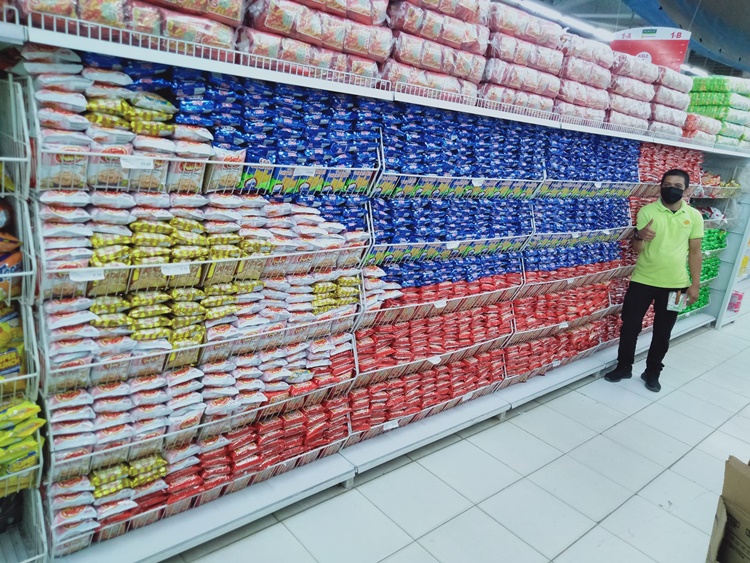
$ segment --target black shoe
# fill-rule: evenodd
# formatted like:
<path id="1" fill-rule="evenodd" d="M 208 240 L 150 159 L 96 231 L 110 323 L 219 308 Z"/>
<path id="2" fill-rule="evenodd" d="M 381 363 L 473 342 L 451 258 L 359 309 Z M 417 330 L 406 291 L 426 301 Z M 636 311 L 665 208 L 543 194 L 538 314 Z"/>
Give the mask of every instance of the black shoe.
<path id="1" fill-rule="evenodd" d="M 645 382 L 645 387 L 649 390 L 656 393 L 660 392 L 661 386 L 658 380 L 658 376 L 654 377 L 655 376 L 649 376 L 647 372 L 645 372 L 641 375 L 641 379 Z"/>
<path id="2" fill-rule="evenodd" d="M 604 376 L 605 380 L 612 382 L 618 382 L 624 379 L 628 379 L 632 377 L 632 369 L 618 366 L 613 370 L 608 373 Z"/>

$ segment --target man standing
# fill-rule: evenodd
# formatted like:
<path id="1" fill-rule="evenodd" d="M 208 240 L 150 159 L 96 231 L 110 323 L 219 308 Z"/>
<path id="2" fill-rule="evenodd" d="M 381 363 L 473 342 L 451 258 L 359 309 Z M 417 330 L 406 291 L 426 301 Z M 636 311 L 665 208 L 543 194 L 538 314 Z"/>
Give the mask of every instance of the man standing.
<path id="1" fill-rule="evenodd" d="M 662 362 L 668 350 L 671 333 L 677 318 L 677 312 L 667 310 L 668 294 L 673 291 L 687 292 L 688 305 L 696 302 L 699 296 L 702 261 L 701 245 L 704 232 L 702 215 L 681 199 L 689 184 L 689 174 L 682 170 L 670 170 L 664 174 L 661 183 L 661 199 L 644 207 L 638 212 L 636 229 L 632 244 L 638 258 L 623 304 L 622 321 L 617 367 L 605 376 L 606 381 L 615 382 L 631 378 L 637 338 L 642 329 L 642 322 L 649 307 L 653 302 L 655 313 L 652 341 L 648 354 L 645 372 L 641 376 L 650 391 L 660 392 L 659 376 L 664 366 Z M 689 267 L 691 283 L 686 269 L 686 258 Z"/>

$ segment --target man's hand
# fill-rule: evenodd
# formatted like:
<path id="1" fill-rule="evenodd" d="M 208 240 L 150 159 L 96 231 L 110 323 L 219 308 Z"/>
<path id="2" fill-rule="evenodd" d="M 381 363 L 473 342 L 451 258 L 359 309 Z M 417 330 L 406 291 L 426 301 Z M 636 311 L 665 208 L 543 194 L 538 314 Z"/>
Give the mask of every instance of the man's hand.
<path id="1" fill-rule="evenodd" d="M 638 230 L 638 236 L 644 241 L 648 242 L 653 240 L 656 235 L 655 231 L 651 228 L 653 223 L 653 219 L 642 229 Z"/>
<path id="2" fill-rule="evenodd" d="M 698 301 L 699 297 L 700 284 L 693 284 L 688 288 L 687 293 L 687 305 L 691 305 Z"/>

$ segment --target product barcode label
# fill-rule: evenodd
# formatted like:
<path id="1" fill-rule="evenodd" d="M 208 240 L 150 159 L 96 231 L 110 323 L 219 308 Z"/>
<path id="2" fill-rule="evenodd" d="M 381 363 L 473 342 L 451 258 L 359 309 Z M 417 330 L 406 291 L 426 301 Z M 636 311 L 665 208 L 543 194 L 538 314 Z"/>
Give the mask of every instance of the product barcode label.
<path id="1" fill-rule="evenodd" d="M 71 270 L 69 273 L 69 277 L 72 282 L 78 282 L 99 281 L 104 279 L 104 268 L 86 268 L 81 270 Z"/>
<path id="2" fill-rule="evenodd" d="M 154 166 L 154 161 L 151 157 L 133 156 L 121 156 L 120 160 L 121 168 L 125 169 L 153 170 Z"/>
<path id="3" fill-rule="evenodd" d="M 187 263 L 179 263 L 175 264 L 170 264 L 161 266 L 161 270 L 163 275 L 168 276 L 185 275 L 190 273 L 190 265 Z"/>

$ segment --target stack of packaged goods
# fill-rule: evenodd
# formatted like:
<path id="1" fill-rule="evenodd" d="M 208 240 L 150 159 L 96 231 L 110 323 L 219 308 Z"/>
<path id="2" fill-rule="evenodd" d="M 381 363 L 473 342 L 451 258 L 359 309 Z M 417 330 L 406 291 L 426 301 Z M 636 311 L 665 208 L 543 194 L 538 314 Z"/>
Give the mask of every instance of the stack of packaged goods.
<path id="1" fill-rule="evenodd" d="M 624 198 L 568 198 L 564 199 L 546 198 L 534 201 L 534 219 L 536 232 L 545 234 L 550 233 L 564 233 L 612 229 L 627 227 L 630 223 L 629 209 Z"/>
<path id="2" fill-rule="evenodd" d="M 427 3 L 416 1 L 391 3 L 388 8 L 389 23 L 395 32 L 394 56 L 383 65 L 381 76 L 393 84 L 404 84 L 460 96 L 465 103 L 476 103 L 477 85 L 481 80 L 485 69 L 489 32 L 486 23 L 489 6 L 488 0 L 475 0 L 459 3 Z"/>
<path id="3" fill-rule="evenodd" d="M 391 52 L 394 41 L 391 30 L 383 25 L 386 19 L 387 0 L 360 2 L 320 2 L 308 0 L 299 3 L 288 0 L 258 0 L 249 6 L 248 11 L 252 25 L 239 29 L 237 46 L 238 50 L 249 54 L 249 64 L 257 66 L 267 66 L 270 58 L 289 62 L 286 69 L 299 74 L 301 69 L 295 65 L 356 74 L 367 77 L 376 77 L 378 73 L 377 63 L 386 61 Z"/>
<path id="4" fill-rule="evenodd" d="M 611 69 L 612 79 L 609 89 L 610 97 L 610 113 L 615 112 L 615 124 L 640 129 L 647 129 L 654 131 L 648 123 L 652 115 L 652 109 L 650 103 L 654 98 L 656 90 L 654 85 L 660 74 L 659 67 L 623 53 L 615 53 Z"/>
<path id="5" fill-rule="evenodd" d="M 73 24 L 59 23 L 51 24 L 50 16 L 61 16 L 67 18 L 79 18 L 84 21 L 114 29 L 104 28 L 95 34 L 114 41 L 125 41 L 133 45 L 163 50 L 176 51 L 182 54 L 220 59 L 225 62 L 234 62 L 233 54 L 216 49 L 233 49 L 235 28 L 240 25 L 244 17 L 245 7 L 243 0 L 230 0 L 219 4 L 200 0 L 183 3 L 167 0 L 144 2 L 137 0 L 109 0 L 100 2 L 95 0 L 73 0 L 34 2 L 22 0 L 18 3 L 24 16 L 36 23 L 44 22 L 47 26 L 54 25 L 55 29 L 75 28 Z"/>
<path id="6" fill-rule="evenodd" d="M 687 171 L 693 184 L 697 183 L 702 174 L 703 154 L 700 150 L 687 149 L 665 145 L 659 145 L 651 143 L 642 143 L 638 165 L 640 181 L 648 183 L 660 183 L 665 170 L 680 169 Z"/>
<path id="7" fill-rule="evenodd" d="M 547 133 L 547 144 L 545 152 L 545 169 L 547 178 L 574 181 L 597 181 L 604 179 L 613 182 L 638 182 L 637 162 L 641 144 L 626 139 L 606 138 L 596 135 L 562 130 Z"/>
<path id="8" fill-rule="evenodd" d="M 686 111 L 690 103 L 690 98 L 687 93 L 692 87 L 692 78 L 660 65 L 658 77 L 655 83 L 655 94 L 651 106 L 651 123 L 650 130 L 657 133 L 662 133 L 674 136 L 682 136 L 683 127 L 686 125 L 687 115 Z M 666 126 L 680 127 L 679 132 L 675 129 Z"/>
<path id="9" fill-rule="evenodd" d="M 559 51 L 563 30 L 559 25 L 530 15 L 525 12 L 500 3 L 492 3 L 489 12 L 489 27 L 493 33 L 490 43 L 489 57 L 479 95 L 486 100 L 551 112 L 561 89 L 561 81 L 558 77 L 563 65 L 563 54 Z"/>
<path id="10" fill-rule="evenodd" d="M 0 498 L 12 493 L 37 486 L 38 473 L 37 469 L 41 462 L 41 451 L 45 439 L 40 438 L 39 431 L 45 424 L 45 420 L 38 417 L 41 408 L 32 401 L 24 398 L 20 388 L 8 389 L 9 393 L 3 396 L 4 389 L 0 386 L 0 458 Z"/>
<path id="11" fill-rule="evenodd" d="M 517 332 L 524 332 L 555 325 L 566 323 L 589 316 L 608 307 L 609 303 L 609 282 L 600 284 L 596 284 L 557 293 L 549 293 L 544 295 L 522 298 L 513 302 L 515 326 Z"/>
<path id="12" fill-rule="evenodd" d="M 750 148 L 750 89 L 750 80 L 736 77 L 716 77 L 696 78 L 690 95 L 691 101 L 688 111 L 696 116 L 691 119 L 691 127 L 711 134 L 718 126 L 719 130 L 715 132 L 717 143 L 725 146 L 746 148 Z M 720 121 L 720 127 L 716 124 L 716 120 Z"/>
<path id="13" fill-rule="evenodd" d="M 617 268 L 622 265 L 620 246 L 616 241 L 597 243 L 584 243 L 568 246 L 532 248 L 525 249 L 522 254 L 525 278 L 525 284 L 543 283 L 556 280 L 569 279 Z"/>

